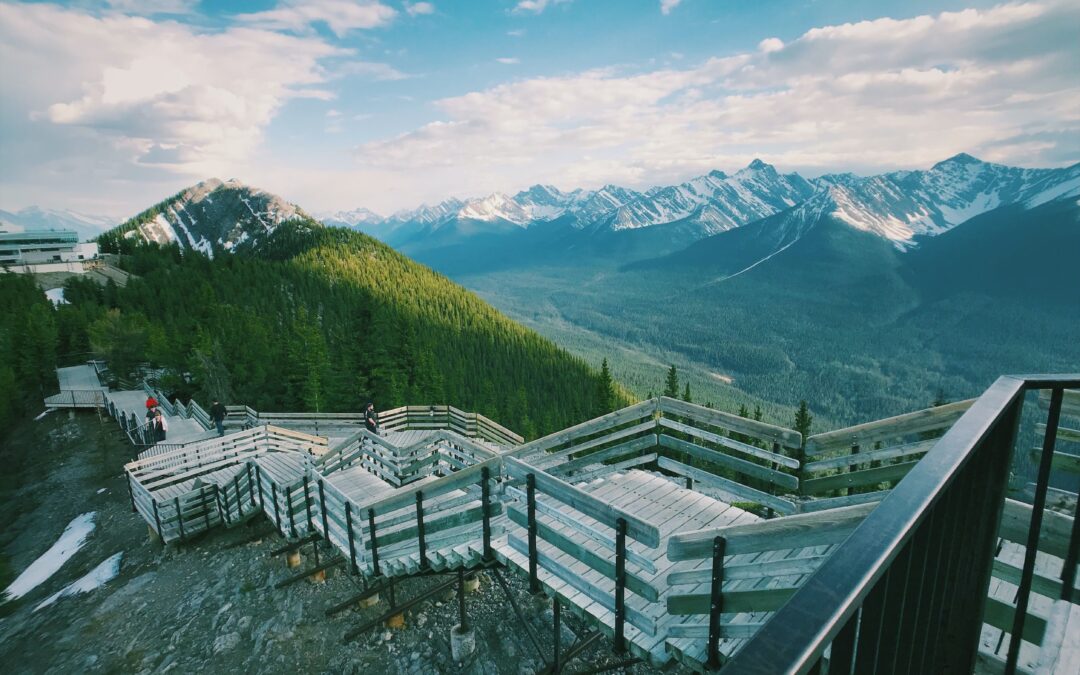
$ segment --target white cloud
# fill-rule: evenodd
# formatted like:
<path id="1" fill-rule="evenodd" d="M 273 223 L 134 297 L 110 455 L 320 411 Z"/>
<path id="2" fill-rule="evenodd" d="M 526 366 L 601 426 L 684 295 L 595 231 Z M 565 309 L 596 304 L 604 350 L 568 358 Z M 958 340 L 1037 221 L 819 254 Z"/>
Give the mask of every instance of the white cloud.
<path id="1" fill-rule="evenodd" d="M 340 38 L 353 30 L 378 28 L 391 22 L 398 12 L 376 0 L 284 0 L 274 9 L 239 15 L 237 19 L 261 29 L 309 32 L 316 23 L 324 23 Z"/>
<path id="2" fill-rule="evenodd" d="M 200 0 L 105 0 L 104 5 L 110 10 L 132 15 L 148 16 L 162 14 L 182 15 L 192 12 Z"/>
<path id="3" fill-rule="evenodd" d="M 216 174 L 230 175 L 259 148 L 266 127 L 287 101 L 305 98 L 328 99 L 334 96 L 327 88 L 330 75 L 326 64 L 351 58 L 351 53 L 320 40 L 240 27 L 212 34 L 175 22 L 114 15 L 95 16 L 50 5 L 0 4 L 0 81 L 5 82 L 0 107 L 0 132 L 6 158 L 1 172 L 4 191 L 55 193 L 71 187 L 134 184 L 170 184 Z"/>
<path id="4" fill-rule="evenodd" d="M 350 60 L 336 65 L 332 70 L 333 77 L 343 77 L 353 75 L 379 81 L 393 81 L 406 79 L 412 76 L 398 70 L 387 63 Z"/>
<path id="5" fill-rule="evenodd" d="M 812 29 L 789 43 L 766 38 L 755 51 L 709 60 L 691 68 L 630 73 L 611 69 L 520 81 L 437 101 L 442 119 L 395 137 L 364 144 L 356 150 L 360 163 L 372 170 L 407 172 L 414 181 L 455 186 L 463 175 L 474 181 L 463 193 L 513 189 L 534 182 L 553 182 L 565 188 L 623 180 L 631 183 L 676 181 L 713 168 L 735 168 L 757 156 L 806 172 L 853 169 L 867 171 L 927 165 L 962 150 L 1022 166 L 1060 164 L 1080 155 L 1080 84 L 1074 75 L 1080 47 L 1068 28 L 1080 24 L 1080 8 L 1073 3 L 1049 1 L 894 20 L 886 19 Z"/>
<path id="6" fill-rule="evenodd" d="M 680 4 L 682 0 L 660 0 L 660 8 L 662 14 L 667 15 Z"/>
<path id="7" fill-rule="evenodd" d="M 406 2 L 404 5 L 407 13 L 411 16 L 426 15 L 435 13 L 435 6 L 429 2 L 418 2 L 412 3 Z"/>
<path id="8" fill-rule="evenodd" d="M 784 42 L 778 38 L 772 37 L 762 40 L 758 45 L 758 49 L 765 53 L 778 51 L 784 48 Z"/>
<path id="9" fill-rule="evenodd" d="M 540 14 L 550 5 L 556 5 L 571 2 L 574 0 L 520 0 L 513 9 L 514 13 L 527 13 Z"/>
<path id="10" fill-rule="evenodd" d="M 507 31 L 507 35 L 511 37 L 523 37 L 526 33 L 526 29 L 516 29 Z"/>
<path id="11" fill-rule="evenodd" d="M 520 59 L 516 57 L 501 57 L 494 59 L 499 63 L 507 65 L 515 65 L 520 63 Z"/>

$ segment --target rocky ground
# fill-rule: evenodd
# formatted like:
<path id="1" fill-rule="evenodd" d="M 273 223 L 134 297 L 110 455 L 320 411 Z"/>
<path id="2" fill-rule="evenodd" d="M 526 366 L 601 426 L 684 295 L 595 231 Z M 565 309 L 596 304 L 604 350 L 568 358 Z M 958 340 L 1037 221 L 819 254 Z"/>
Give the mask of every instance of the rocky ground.
<path id="1" fill-rule="evenodd" d="M 279 590 L 272 586 L 290 574 L 282 557 L 269 554 L 282 543 L 261 519 L 231 530 L 220 530 L 179 547 L 151 542 L 144 522 L 132 512 L 121 468 L 132 452 L 112 422 L 101 422 L 90 412 L 71 418 L 63 411 L 17 429 L 0 452 L 5 471 L 0 480 L 0 589 L 4 587 L 54 543 L 71 519 L 90 510 L 97 513 L 97 527 L 84 546 L 49 579 L 19 600 L 0 604 L 0 661 L 10 673 L 128 673 L 205 672 L 456 673 L 515 674 L 539 672 L 546 665 L 490 572 L 482 573 L 479 591 L 466 596 L 468 616 L 477 633 L 476 655 L 461 665 L 451 661 L 449 633 L 458 620 L 455 596 L 433 598 L 406 612 L 404 628 L 378 627 L 348 643 L 343 635 L 387 610 L 385 601 L 368 609 L 352 608 L 327 619 L 326 610 L 361 590 L 361 581 L 338 569 L 322 585 L 303 581 Z M 504 569 L 502 574 L 538 638 L 545 657 L 550 659 L 553 642 L 551 601 L 529 597 L 525 582 Z M 119 577 L 88 593 L 64 597 L 35 612 L 40 602 L 120 550 L 123 556 Z M 567 671 L 618 663 L 610 640 L 600 638 Z M 404 581 L 396 590 L 399 601 L 450 579 L 441 576 Z M 563 651 L 585 632 L 579 621 L 563 611 Z M 625 672 L 654 672 L 639 663 Z M 310 547 L 306 548 L 304 565 L 310 564 Z"/>

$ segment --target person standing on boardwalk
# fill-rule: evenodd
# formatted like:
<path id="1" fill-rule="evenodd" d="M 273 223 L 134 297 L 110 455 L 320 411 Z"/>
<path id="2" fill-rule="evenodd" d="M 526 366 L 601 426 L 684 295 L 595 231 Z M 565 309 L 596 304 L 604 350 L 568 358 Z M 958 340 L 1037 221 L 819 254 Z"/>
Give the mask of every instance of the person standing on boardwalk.
<path id="1" fill-rule="evenodd" d="M 159 405 L 157 399 L 152 395 L 148 395 L 145 404 L 146 410 L 151 411 Z"/>
<path id="2" fill-rule="evenodd" d="M 215 399 L 212 404 L 209 411 L 210 416 L 214 423 L 217 429 L 219 438 L 224 436 L 224 420 L 226 413 L 225 407 L 216 399 Z"/>
<path id="3" fill-rule="evenodd" d="M 368 430 L 374 434 L 378 434 L 378 416 L 375 410 L 372 402 L 369 402 L 366 407 L 365 414 L 365 425 Z"/>
<path id="4" fill-rule="evenodd" d="M 154 420 L 154 427 L 157 433 L 157 441 L 162 442 L 166 440 L 168 428 L 167 420 L 160 410 L 157 410 Z"/>

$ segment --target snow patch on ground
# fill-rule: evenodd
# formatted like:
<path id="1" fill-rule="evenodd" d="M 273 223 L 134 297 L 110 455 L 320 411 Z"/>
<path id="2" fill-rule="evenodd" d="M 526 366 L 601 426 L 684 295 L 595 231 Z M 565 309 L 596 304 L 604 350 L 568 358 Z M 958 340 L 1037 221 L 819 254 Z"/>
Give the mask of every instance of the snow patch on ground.
<path id="1" fill-rule="evenodd" d="M 54 409 L 50 408 L 35 417 L 33 421 L 38 421 L 40 420 L 50 413 Z"/>
<path id="2" fill-rule="evenodd" d="M 52 604 L 62 597 L 89 592 L 101 586 L 115 578 L 119 574 L 123 552 L 118 552 L 101 563 L 88 573 L 79 579 L 45 599 L 34 608 L 35 612 Z"/>
<path id="3" fill-rule="evenodd" d="M 95 526 L 96 512 L 89 512 L 78 516 L 69 523 L 57 541 L 42 555 L 38 558 L 4 591 L 3 598 L 7 600 L 15 599 L 23 596 L 48 579 L 66 563 L 85 543 Z"/>
<path id="4" fill-rule="evenodd" d="M 45 291 L 45 295 L 54 305 L 69 304 L 64 295 L 64 288 L 60 288 L 50 289 Z"/>

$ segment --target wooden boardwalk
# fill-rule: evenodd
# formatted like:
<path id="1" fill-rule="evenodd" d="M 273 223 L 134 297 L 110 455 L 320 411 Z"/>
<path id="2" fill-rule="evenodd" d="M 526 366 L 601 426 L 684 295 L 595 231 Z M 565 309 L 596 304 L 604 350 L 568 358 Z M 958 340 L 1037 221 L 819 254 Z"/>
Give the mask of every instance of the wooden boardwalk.
<path id="1" fill-rule="evenodd" d="M 286 537 L 298 541 L 314 533 L 327 542 L 356 574 L 386 577 L 479 566 L 493 559 L 531 580 L 544 592 L 612 638 L 621 632 L 631 653 L 659 667 L 674 661 L 703 670 L 707 659 L 713 539 L 726 539 L 718 649 L 721 659 L 735 654 L 815 570 L 933 444 L 925 435 L 949 427 L 970 403 L 964 402 L 809 438 L 812 463 L 798 453 L 804 444 L 797 432 L 663 398 L 638 404 L 526 444 L 513 442 L 512 432 L 450 407 L 399 408 L 393 425 L 376 436 L 363 429 L 356 416 L 244 415 L 245 421 L 274 418 L 293 425 L 293 429 L 266 424 L 149 455 L 127 466 L 133 506 L 166 541 L 182 540 L 218 525 L 229 526 L 261 513 Z M 1008 644 L 1017 569 L 1025 536 L 1025 504 L 1007 502 L 1001 534 L 1003 541 L 990 590 L 981 647 L 990 669 Z M 1071 530 L 1072 518 L 1053 513 L 1044 524 L 1047 551 L 1039 556 L 1037 596 L 1029 607 L 1021 665 L 1034 669 L 1046 629 L 1054 580 L 1061 571 L 1063 533 Z M 341 432 L 329 438 L 296 430 L 312 428 L 316 422 Z"/>

